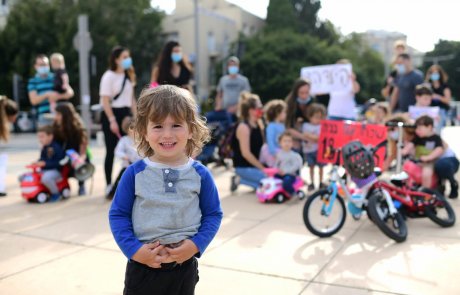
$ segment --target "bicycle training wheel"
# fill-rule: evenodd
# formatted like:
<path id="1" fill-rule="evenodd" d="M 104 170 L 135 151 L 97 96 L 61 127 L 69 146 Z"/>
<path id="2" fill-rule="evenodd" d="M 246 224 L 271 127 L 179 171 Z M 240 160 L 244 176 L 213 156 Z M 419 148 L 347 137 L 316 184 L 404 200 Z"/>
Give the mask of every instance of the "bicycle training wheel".
<path id="1" fill-rule="evenodd" d="M 432 204 L 425 206 L 425 214 L 434 222 L 442 227 L 449 227 L 454 225 L 456 220 L 455 212 L 449 203 L 441 193 L 437 191 L 426 188 L 422 188 L 421 191 L 428 194 L 432 195 L 433 199 Z"/>
<path id="2" fill-rule="evenodd" d="M 398 212 L 391 214 L 384 194 L 380 190 L 376 190 L 371 195 L 368 200 L 368 211 L 373 221 L 384 234 L 397 242 L 402 242 L 406 240 L 408 232 L 407 231 L 407 227 L 402 215 Z"/>
<path id="3" fill-rule="evenodd" d="M 316 192 L 309 197 L 308 198 L 304 206 L 303 215 L 304 222 L 308 230 L 313 234 L 319 237 L 330 237 L 339 231 L 344 224 L 346 217 L 346 209 L 344 201 L 338 194 L 334 199 L 327 188 Z"/>

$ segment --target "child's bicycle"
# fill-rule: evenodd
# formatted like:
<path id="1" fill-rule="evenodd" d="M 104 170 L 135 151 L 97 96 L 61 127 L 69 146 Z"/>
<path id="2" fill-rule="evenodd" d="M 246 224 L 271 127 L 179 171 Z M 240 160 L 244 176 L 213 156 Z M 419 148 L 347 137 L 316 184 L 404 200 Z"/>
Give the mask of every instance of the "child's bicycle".
<path id="1" fill-rule="evenodd" d="M 381 147 L 386 145 L 386 140 L 374 148 L 369 149 L 365 149 L 360 142 L 353 141 L 346 145 L 341 149 L 336 149 L 337 154 L 335 162 L 330 173 L 330 182 L 326 189 L 320 190 L 309 196 L 304 206 L 303 215 L 304 223 L 310 232 L 319 237 L 330 237 L 339 231 L 345 223 L 346 217 L 346 211 L 344 198 L 348 199 L 348 210 L 356 221 L 360 218 L 364 210 L 384 234 L 397 242 L 404 242 L 407 236 L 407 228 L 403 217 L 396 208 L 389 194 L 382 186 L 377 176 L 374 172 L 374 167 L 373 158 L 376 151 Z M 352 174 L 352 179 L 360 189 L 360 192 L 354 193 L 348 188 L 339 172 L 341 155 L 344 154 L 344 161 L 348 173 Z M 380 210 L 377 209 L 377 199 L 379 205 Z"/>
<path id="2" fill-rule="evenodd" d="M 412 128 L 415 126 L 399 122 L 388 122 L 385 126 L 392 127 L 398 127 L 400 136 L 398 140 L 397 157 L 397 173 L 391 176 L 390 183 L 380 182 L 380 186 L 390 194 L 398 208 L 405 216 L 414 218 L 421 217 L 428 217 L 434 222 L 443 227 L 449 227 L 454 225 L 456 220 L 455 213 L 451 206 L 444 196 L 438 190 L 431 188 L 426 188 L 421 186 L 421 178 L 414 167 L 418 161 L 411 159 L 401 166 L 402 160 L 401 152 L 402 144 L 402 136 L 403 128 Z M 382 200 L 377 198 L 372 201 L 372 207 L 380 208 Z M 432 187 L 436 186 L 435 176 Z"/>

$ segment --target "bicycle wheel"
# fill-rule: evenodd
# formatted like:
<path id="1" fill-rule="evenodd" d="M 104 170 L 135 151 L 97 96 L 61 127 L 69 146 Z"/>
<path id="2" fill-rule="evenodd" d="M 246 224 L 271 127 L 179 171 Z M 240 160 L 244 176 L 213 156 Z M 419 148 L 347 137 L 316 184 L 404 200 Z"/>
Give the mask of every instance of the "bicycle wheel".
<path id="1" fill-rule="evenodd" d="M 368 210 L 372 220 L 379 228 L 385 235 L 397 242 L 402 242 L 406 240 L 407 236 L 407 228 L 404 220 L 402 215 L 398 212 L 392 215 L 390 212 L 386 199 L 384 195 L 380 190 L 376 190 L 371 195 L 368 200 Z"/>
<path id="2" fill-rule="evenodd" d="M 346 210 L 344 200 L 338 194 L 335 199 L 329 214 L 326 214 L 326 209 L 330 204 L 332 196 L 327 188 L 316 192 L 308 198 L 304 206 L 303 215 L 304 222 L 308 230 L 313 234 L 319 237 L 330 237 L 339 231 L 344 224 L 346 217 Z"/>
<path id="3" fill-rule="evenodd" d="M 456 220 L 455 212 L 449 203 L 441 193 L 437 191 L 426 188 L 422 188 L 421 191 L 428 194 L 432 195 L 433 199 L 433 203 L 425 207 L 425 214 L 434 222 L 442 227 L 449 227 L 454 225 Z"/>

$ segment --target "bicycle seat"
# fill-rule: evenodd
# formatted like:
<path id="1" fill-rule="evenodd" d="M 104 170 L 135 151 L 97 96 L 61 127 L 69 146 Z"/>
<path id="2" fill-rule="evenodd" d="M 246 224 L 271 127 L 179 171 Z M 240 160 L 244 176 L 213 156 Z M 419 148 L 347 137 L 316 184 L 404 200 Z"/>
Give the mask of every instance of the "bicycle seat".
<path id="1" fill-rule="evenodd" d="M 403 171 L 397 174 L 392 175 L 390 178 L 391 183 L 392 183 L 397 186 L 403 186 L 407 180 L 408 180 L 409 176 L 406 172 Z"/>

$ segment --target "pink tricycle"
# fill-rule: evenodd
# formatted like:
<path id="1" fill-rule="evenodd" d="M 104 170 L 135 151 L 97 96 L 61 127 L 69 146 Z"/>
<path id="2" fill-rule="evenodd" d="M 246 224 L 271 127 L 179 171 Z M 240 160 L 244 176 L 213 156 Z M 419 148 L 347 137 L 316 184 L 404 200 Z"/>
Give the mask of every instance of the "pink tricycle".
<path id="1" fill-rule="evenodd" d="M 305 199 L 306 195 L 302 188 L 305 184 L 301 177 L 297 176 L 295 181 L 293 185 L 295 193 L 292 195 L 283 189 L 282 183 L 282 179 L 275 177 L 279 170 L 275 168 L 267 168 L 263 170 L 268 176 L 260 181 L 260 184 L 256 191 L 256 194 L 260 202 L 265 203 L 270 201 L 274 199 L 278 203 L 282 203 L 284 200 L 292 198 L 295 194 L 300 200 Z"/>

